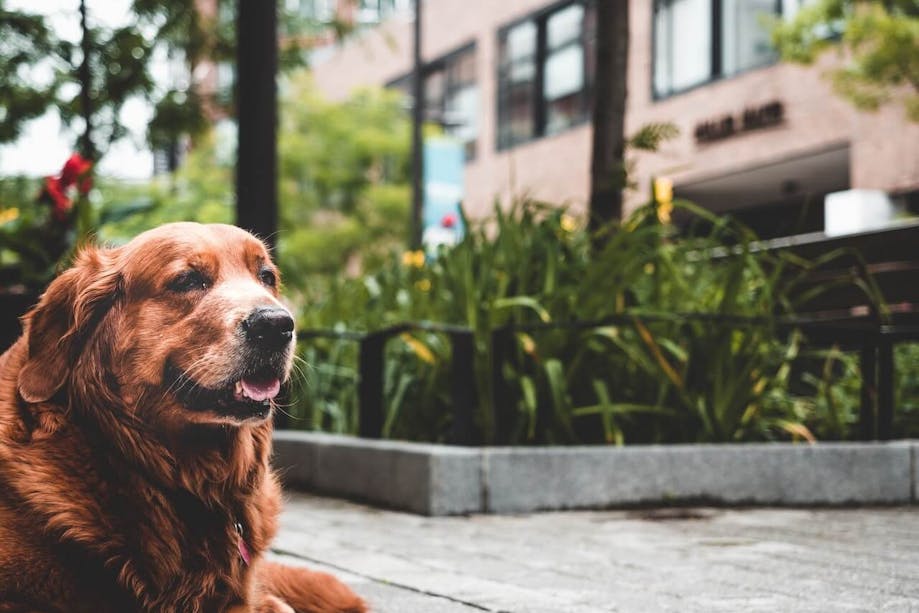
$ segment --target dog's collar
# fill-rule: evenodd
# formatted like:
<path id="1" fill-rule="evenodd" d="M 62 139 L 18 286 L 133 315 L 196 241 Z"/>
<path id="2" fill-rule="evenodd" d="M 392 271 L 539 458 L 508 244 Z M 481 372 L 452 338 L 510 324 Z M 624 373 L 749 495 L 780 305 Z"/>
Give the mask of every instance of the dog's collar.
<path id="1" fill-rule="evenodd" d="M 237 520 L 235 523 L 235 529 L 237 533 L 237 547 L 240 557 L 246 566 L 250 565 L 251 559 L 251 555 L 248 547 L 245 541 L 242 524 Z"/>

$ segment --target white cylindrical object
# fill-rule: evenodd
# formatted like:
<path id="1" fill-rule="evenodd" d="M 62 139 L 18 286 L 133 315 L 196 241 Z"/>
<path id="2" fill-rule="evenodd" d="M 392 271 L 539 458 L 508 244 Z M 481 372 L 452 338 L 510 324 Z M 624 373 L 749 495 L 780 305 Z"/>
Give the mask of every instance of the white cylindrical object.
<path id="1" fill-rule="evenodd" d="M 831 193 L 826 196 L 824 202 L 825 220 L 825 235 L 834 236 L 867 231 L 882 228 L 891 224 L 901 212 L 901 207 L 892 202 L 887 194 L 882 190 L 852 189 L 843 191 Z"/>

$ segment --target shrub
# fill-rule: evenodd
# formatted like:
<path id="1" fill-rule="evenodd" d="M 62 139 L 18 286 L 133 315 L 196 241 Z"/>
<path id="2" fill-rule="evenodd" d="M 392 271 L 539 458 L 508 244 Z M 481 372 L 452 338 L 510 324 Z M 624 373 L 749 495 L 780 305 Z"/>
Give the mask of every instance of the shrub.
<path id="1" fill-rule="evenodd" d="M 755 248 L 755 235 L 742 225 L 682 202 L 677 208 L 687 219 L 681 229 L 660 218 L 656 206 L 643 206 L 610 232 L 603 248 L 595 253 L 582 223 L 559 208 L 527 200 L 506 211 L 496 206 L 493 220 L 471 224 L 462 243 L 429 259 L 412 253 L 394 256 L 375 272 L 358 279 L 334 279 L 307 296 L 300 316 L 301 328 L 372 330 L 405 321 L 430 321 L 467 326 L 475 332 L 477 423 L 485 443 L 592 443 L 730 441 L 848 437 L 858 408 L 848 387 L 842 397 L 830 382 L 850 373 L 851 362 L 836 350 L 815 352 L 800 333 L 779 325 L 779 317 L 793 313 L 798 299 L 814 290 L 802 282 L 815 263 Z M 450 425 L 449 383 L 450 346 L 442 334 L 423 331 L 402 334 L 389 343 L 385 365 L 386 435 L 419 440 L 444 441 Z M 307 383 L 295 392 L 291 412 L 295 426 L 354 433 L 357 428 L 355 389 L 357 352 L 354 340 L 314 339 L 301 343 Z M 514 326 L 503 368 L 504 403 L 494 407 L 491 332 L 509 324 Z M 493 417 L 497 414 L 509 424 L 509 432 L 499 432 Z M 579 328 L 566 326 L 573 321 L 597 323 Z M 801 369 L 802 358 L 815 367 Z"/>

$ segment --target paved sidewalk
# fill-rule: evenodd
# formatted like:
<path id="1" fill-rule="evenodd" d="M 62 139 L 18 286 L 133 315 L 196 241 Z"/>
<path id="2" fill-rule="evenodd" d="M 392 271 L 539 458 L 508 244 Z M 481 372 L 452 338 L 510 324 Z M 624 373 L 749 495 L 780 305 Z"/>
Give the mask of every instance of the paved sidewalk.
<path id="1" fill-rule="evenodd" d="M 528 515 L 430 518 L 376 509 L 340 501 L 290 492 L 275 549 L 285 560 L 331 571 L 353 586 L 380 613 L 469 613 L 480 611 L 523 613 L 672 612 L 885 611 L 919 613 L 919 507 L 852 509 L 678 509 L 654 511 L 557 512 Z"/>

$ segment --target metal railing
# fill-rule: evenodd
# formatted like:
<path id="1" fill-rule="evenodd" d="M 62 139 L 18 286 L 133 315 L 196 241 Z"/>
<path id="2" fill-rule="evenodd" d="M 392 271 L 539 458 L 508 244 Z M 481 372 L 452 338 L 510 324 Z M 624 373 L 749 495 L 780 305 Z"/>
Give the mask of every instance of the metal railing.
<path id="1" fill-rule="evenodd" d="M 467 327 L 427 322 L 398 324 L 370 332 L 363 332 L 328 330 L 305 330 L 298 333 L 298 341 L 314 338 L 331 338 L 358 342 L 358 432 L 360 437 L 378 439 L 382 437 L 385 413 L 384 400 L 384 376 L 386 342 L 404 332 L 419 331 L 444 333 L 450 340 L 452 352 L 451 367 L 451 396 L 453 408 L 452 427 L 448 437 L 448 442 L 459 445 L 473 445 L 479 442 L 474 431 L 475 395 L 474 363 L 475 351 L 473 331 Z"/>
<path id="2" fill-rule="evenodd" d="M 637 322 L 698 322 L 737 328 L 772 325 L 782 332 L 801 331 L 812 345 L 820 347 L 836 346 L 847 351 L 858 351 L 862 376 L 858 428 L 858 437 L 863 440 L 889 440 L 893 434 L 894 412 L 894 346 L 899 342 L 919 341 L 919 324 L 896 324 L 882 323 L 868 317 L 842 317 L 835 319 L 805 317 L 761 318 L 700 313 L 676 314 L 633 314 L 612 316 L 597 320 L 506 324 L 491 330 L 489 337 L 492 419 L 497 444 L 509 443 L 512 428 L 510 406 L 513 395 L 504 376 L 504 366 L 514 350 L 514 335 L 519 332 L 558 330 L 580 331 L 608 326 L 629 326 Z M 386 411 L 384 404 L 384 373 L 387 342 L 400 334 L 416 331 L 443 333 L 450 339 L 452 357 L 450 376 L 452 413 L 452 426 L 446 441 L 458 445 L 482 445 L 482 437 L 475 427 L 476 402 L 475 355 L 475 338 L 473 330 L 463 326 L 426 322 L 398 324 L 370 332 L 307 329 L 297 333 L 301 342 L 318 337 L 358 342 L 358 381 L 357 385 L 359 436 L 374 439 L 382 438 Z"/>

